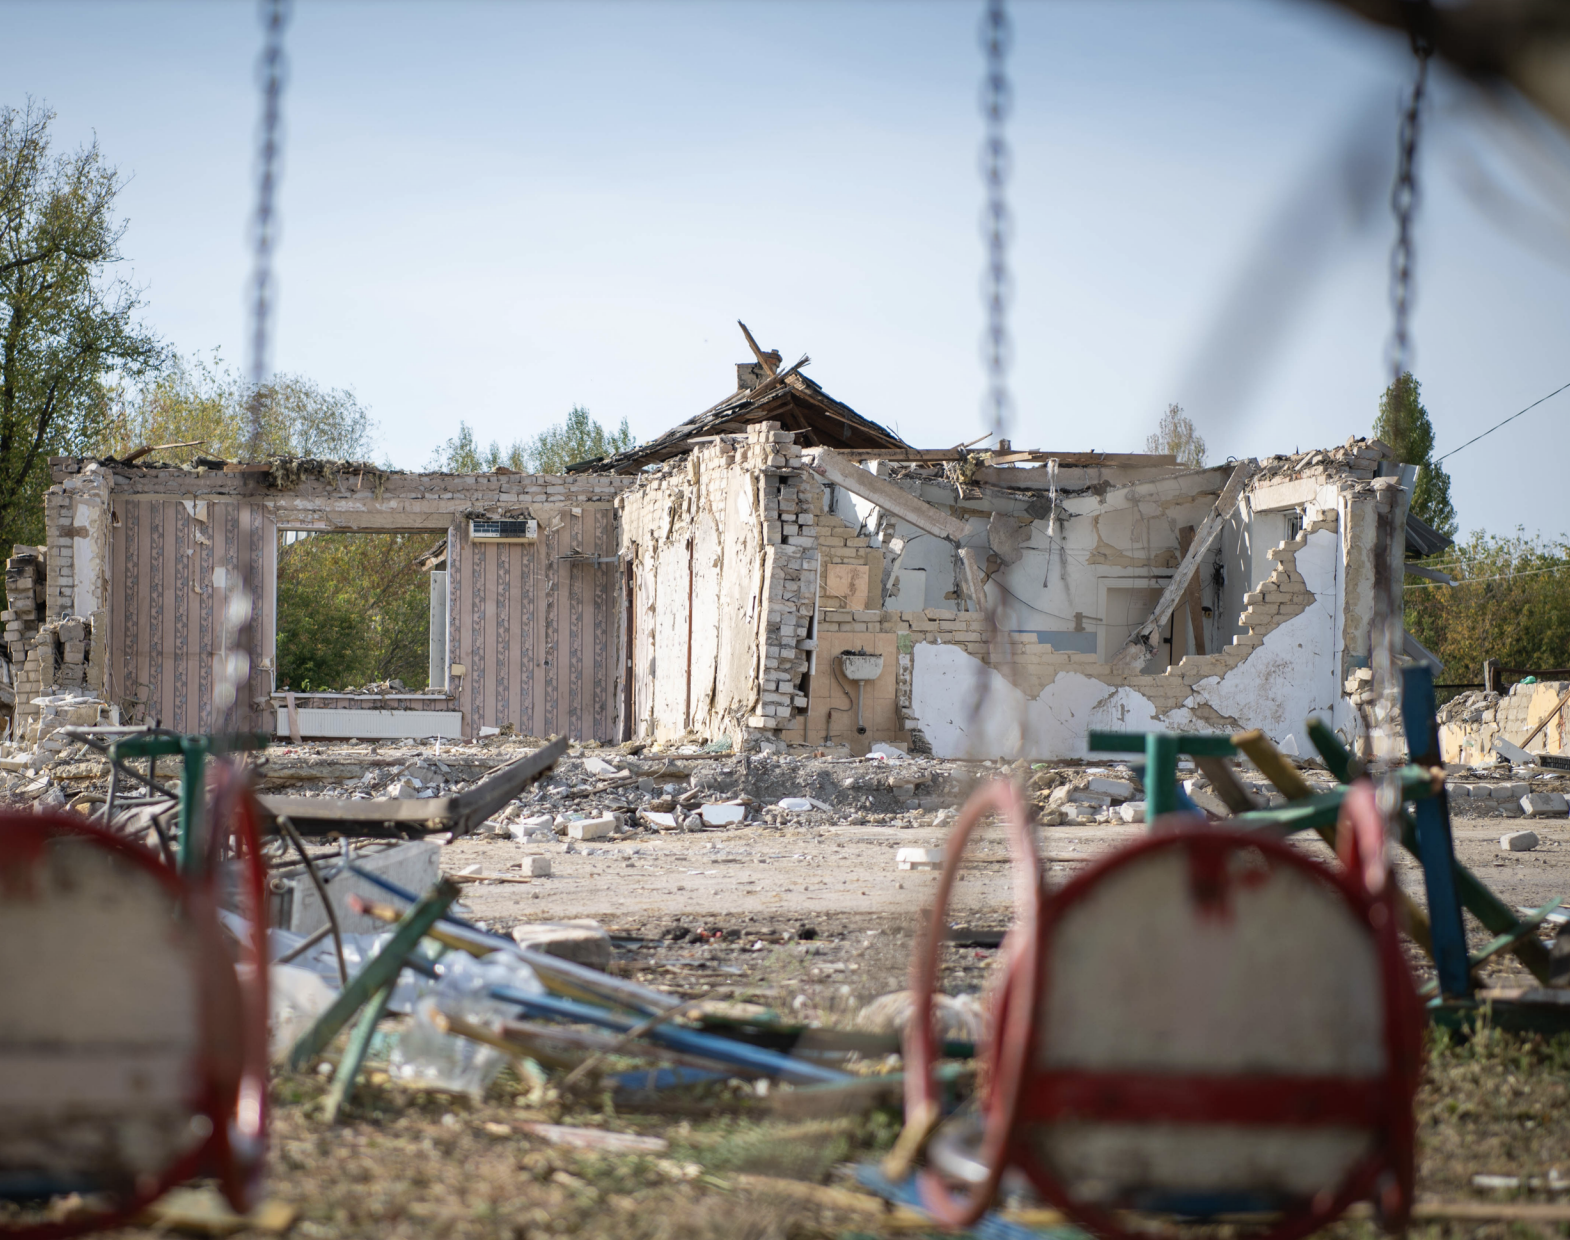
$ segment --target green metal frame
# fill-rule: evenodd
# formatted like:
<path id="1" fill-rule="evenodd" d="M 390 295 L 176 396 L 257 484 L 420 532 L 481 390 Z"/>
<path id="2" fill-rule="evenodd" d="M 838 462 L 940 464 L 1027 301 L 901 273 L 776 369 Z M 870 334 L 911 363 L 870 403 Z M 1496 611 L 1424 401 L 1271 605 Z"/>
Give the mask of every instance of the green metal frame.
<path id="1" fill-rule="evenodd" d="M 1146 821 L 1179 809 L 1176 763 L 1178 755 L 1230 757 L 1240 752 L 1230 736 L 1159 733 L 1119 733 L 1092 731 L 1088 740 L 1091 752 L 1145 753 Z M 1239 828 L 1268 831 L 1284 837 L 1309 828 L 1331 841 L 1346 787 L 1363 774 L 1362 767 L 1322 719 L 1309 719 L 1306 732 L 1331 773 L 1343 786 L 1326 793 L 1302 796 L 1281 807 L 1243 812 L 1228 820 Z M 1557 901 L 1523 918 L 1516 914 L 1448 850 L 1455 897 L 1496 937 L 1470 959 L 1463 958 L 1467 968 L 1508 950 L 1545 986 L 1549 984 L 1550 952 L 1533 932 Z M 1461 1029 L 1485 1018 L 1500 1027 L 1527 1032 L 1559 1032 L 1570 1023 L 1570 1009 L 1511 1002 L 1479 1002 L 1464 994 L 1435 998 L 1428 1006 L 1433 1023 Z M 1400 770 L 1404 802 L 1420 802 L 1444 795 L 1431 767 L 1409 764 Z M 1403 806 L 1400 816 L 1401 844 L 1427 867 L 1434 861 L 1420 847 L 1420 833 L 1411 813 Z"/>
<path id="2" fill-rule="evenodd" d="M 179 807 L 178 866 L 183 874 L 197 873 L 205 861 L 205 784 L 206 762 L 209 757 L 267 748 L 270 738 L 260 732 L 210 736 L 154 733 L 129 737 L 110 746 L 111 761 L 138 758 L 154 759 L 165 756 L 180 756 L 183 760 Z"/>

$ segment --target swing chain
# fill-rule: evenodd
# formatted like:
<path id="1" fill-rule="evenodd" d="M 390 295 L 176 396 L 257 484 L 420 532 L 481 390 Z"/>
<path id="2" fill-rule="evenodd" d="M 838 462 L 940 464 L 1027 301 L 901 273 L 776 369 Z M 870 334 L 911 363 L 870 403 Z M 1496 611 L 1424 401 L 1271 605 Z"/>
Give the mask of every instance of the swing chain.
<path id="1" fill-rule="evenodd" d="M 1414 23 L 1410 37 L 1416 64 L 1415 78 L 1400 122 L 1398 142 L 1398 165 L 1391 195 L 1391 207 L 1397 223 L 1397 234 L 1390 258 L 1390 297 L 1393 313 L 1393 327 L 1389 353 L 1392 381 L 1398 381 L 1403 373 L 1410 369 L 1411 351 L 1408 322 L 1410 309 L 1413 258 L 1412 227 L 1417 201 L 1415 162 L 1432 45 L 1426 33 L 1426 23 Z"/>
<path id="2" fill-rule="evenodd" d="M 257 65 L 263 99 L 258 156 L 257 200 L 252 226 L 254 261 L 251 282 L 251 397 L 249 402 L 249 431 L 248 456 L 253 459 L 260 455 L 262 434 L 261 413 L 261 389 L 268 372 L 268 339 L 274 296 L 272 262 L 276 238 L 275 201 L 279 172 L 281 99 L 287 65 L 282 39 L 290 13 L 290 0 L 262 0 L 261 11 L 265 40 Z"/>
<path id="3" fill-rule="evenodd" d="M 980 105 L 985 125 L 981 164 L 986 196 L 982 225 L 987 247 L 987 266 L 984 275 L 984 303 L 988 317 L 983 349 L 989 384 L 984 402 L 993 435 L 1000 440 L 1007 438 L 1011 403 L 1007 380 L 1011 353 L 1006 314 L 1011 293 L 1008 251 L 1012 221 L 1004 195 L 1010 168 L 1010 151 L 1005 135 L 1005 123 L 1012 109 L 1012 90 L 1005 65 L 1012 41 L 1012 27 L 1003 0 L 989 0 L 980 26 L 980 41 L 987 60 Z"/>

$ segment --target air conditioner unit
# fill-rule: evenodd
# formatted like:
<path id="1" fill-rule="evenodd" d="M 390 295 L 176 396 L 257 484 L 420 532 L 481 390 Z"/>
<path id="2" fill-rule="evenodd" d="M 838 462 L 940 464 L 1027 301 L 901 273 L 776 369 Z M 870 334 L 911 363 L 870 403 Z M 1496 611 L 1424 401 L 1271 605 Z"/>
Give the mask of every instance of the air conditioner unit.
<path id="1" fill-rule="evenodd" d="M 472 541 L 497 542 L 536 542 L 538 535 L 538 521 L 533 519 L 503 519 L 499 520 L 470 520 L 470 536 Z"/>

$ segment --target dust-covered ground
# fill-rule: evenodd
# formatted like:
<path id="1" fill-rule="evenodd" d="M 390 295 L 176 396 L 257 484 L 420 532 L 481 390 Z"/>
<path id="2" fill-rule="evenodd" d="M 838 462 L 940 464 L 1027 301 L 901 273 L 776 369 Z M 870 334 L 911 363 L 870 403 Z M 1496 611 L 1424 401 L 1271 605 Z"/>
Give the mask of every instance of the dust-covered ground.
<path id="1" fill-rule="evenodd" d="M 772 756 L 586 749 L 573 751 L 550 776 L 472 835 L 444 843 L 442 870 L 463 880 L 465 914 L 502 933 L 521 923 L 592 917 L 612 934 L 612 971 L 679 996 L 756 1004 L 800 1024 L 854 1028 L 871 1000 L 906 986 L 916 930 L 938 875 L 896 867 L 898 849 L 942 846 L 958 803 L 977 781 L 1004 772 L 999 766 L 928 759 L 861 761 L 831 749 Z M 275 1075 L 269 1195 L 298 1209 L 293 1234 L 312 1237 L 451 1236 L 805 1237 L 909 1233 L 915 1221 L 845 1193 L 848 1166 L 886 1150 L 901 1124 L 896 1104 L 821 1114 L 795 1091 L 736 1082 L 631 1099 L 613 1096 L 592 1077 L 565 1093 L 507 1069 L 481 1100 L 405 1088 L 373 1061 L 337 1125 L 315 1114 L 326 1080 L 316 1073 Z M 1477 1173 L 1570 1178 L 1570 1045 L 1487 1032 L 1471 1039 L 1435 1038 L 1420 1101 L 1419 1193 L 1424 1200 L 1493 1200 L 1499 1193 L 1472 1185 Z M 262 789 L 325 796 L 432 796 L 463 789 L 530 746 L 505 739 L 471 746 L 325 744 L 271 749 L 256 772 Z M 1111 763 L 1018 763 L 1005 772 L 1027 784 L 1038 817 L 1037 848 L 1057 886 L 1097 856 L 1141 835 L 1137 770 Z M 1453 797 L 1457 854 L 1510 906 L 1534 906 L 1570 893 L 1570 823 L 1563 817 L 1522 822 L 1511 798 Z M 948 916 L 956 941 L 944 946 L 942 989 L 953 996 L 983 996 L 999 955 L 995 942 L 1011 920 L 1010 859 L 1001 831 L 988 827 L 972 842 Z M 52 766 L 0 772 L 0 797 L 92 812 L 104 793 L 103 769 L 90 754 L 67 751 Z M 659 1150 L 610 1154 L 555 1144 L 527 1126 L 558 1123 L 659 1138 Z M 1570 1235 L 1562 1224 L 1419 1224 L 1417 1235 Z M 614 835 L 589 841 L 564 838 L 570 819 L 614 816 Z M 740 826 L 704 827 L 702 805 L 730 803 L 746 813 Z M 1527 974 L 1506 954 L 1484 967 L 1488 983 L 1524 982 Z M 1527 825 L 1540 839 L 1531 852 L 1503 852 L 1498 837 Z M 1422 871 L 1404 853 L 1395 859 L 1400 882 L 1422 901 Z M 517 881 L 530 853 L 550 857 L 551 876 Z M 1509 1191 L 1527 1201 L 1570 1201 L 1570 1195 L 1549 1186 Z M 1501 787 L 1523 772 L 1457 777 L 1457 782 Z M 851 1064 L 859 1072 L 898 1070 L 897 1058 Z M 1349 1221 L 1334 1229 L 1343 1236 L 1371 1234 L 1372 1223 Z M 1313 838 L 1296 845 L 1326 860 L 1330 850 Z M 1416 948 L 1408 954 L 1420 976 L 1432 973 Z M 1532 791 L 1566 788 L 1556 779 L 1531 781 Z M 1468 917 L 1474 946 L 1490 937 Z"/>

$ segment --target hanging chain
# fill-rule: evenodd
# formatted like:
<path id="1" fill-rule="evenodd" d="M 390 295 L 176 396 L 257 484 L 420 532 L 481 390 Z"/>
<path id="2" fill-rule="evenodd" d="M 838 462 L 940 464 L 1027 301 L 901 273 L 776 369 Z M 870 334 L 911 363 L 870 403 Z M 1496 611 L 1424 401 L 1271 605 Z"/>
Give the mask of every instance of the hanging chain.
<path id="1" fill-rule="evenodd" d="M 981 164 L 986 193 L 983 228 L 987 249 L 987 264 L 984 280 L 984 300 L 988 322 L 982 350 L 988 377 L 984 405 L 993 435 L 1000 440 L 1007 437 L 1012 404 L 1008 384 L 1011 350 L 1007 319 L 1011 291 L 1008 251 L 1012 223 L 1004 193 L 1010 170 L 1010 151 L 1005 135 L 1005 123 L 1012 109 L 1012 93 L 1006 63 L 1012 40 L 1012 28 L 1003 0 L 989 0 L 980 28 L 980 41 L 987 60 L 980 105 L 985 125 Z"/>
<path id="2" fill-rule="evenodd" d="M 978 33 L 986 64 L 980 100 L 984 129 L 980 165 L 985 191 L 982 230 L 987 250 L 982 290 L 987 322 L 981 351 L 987 375 L 983 409 L 989 430 L 998 444 L 1007 439 L 1012 408 L 1008 382 L 1011 353 L 1007 316 L 1012 291 L 1008 255 L 1012 223 L 1004 193 L 1010 172 L 1010 152 L 1004 128 L 1012 109 L 1012 91 L 1006 68 L 1013 30 L 1003 0 L 988 0 Z M 979 737 L 984 730 L 980 721 L 996 711 L 990 708 L 992 684 L 987 670 L 1008 657 L 1000 639 L 996 600 L 987 598 L 975 551 L 967 548 L 956 554 L 956 576 L 964 582 L 963 593 L 968 597 L 979 591 L 983 597 L 971 599 L 971 605 L 983 613 L 988 658 L 977 663 L 968 712 L 972 732 Z"/>
<path id="3" fill-rule="evenodd" d="M 1417 63 L 1415 77 L 1399 129 L 1397 171 L 1391 194 L 1391 207 L 1397 223 L 1397 233 L 1390 260 L 1390 297 L 1393 314 L 1393 326 L 1388 358 L 1393 382 L 1410 369 L 1411 355 L 1408 323 L 1411 298 L 1412 261 L 1412 224 L 1417 202 L 1415 163 L 1428 69 L 1432 48 L 1424 30 L 1414 25 L 1412 36 L 1412 48 Z"/>
<path id="4" fill-rule="evenodd" d="M 275 202 L 279 171 L 281 102 L 286 64 L 282 38 L 289 14 L 289 0 L 262 0 L 261 12 L 265 43 L 257 64 L 263 105 L 258 155 L 256 208 L 253 217 L 254 266 L 250 283 L 251 353 L 247 459 L 255 461 L 262 453 L 262 386 L 269 374 L 269 333 L 273 299 L 272 257 L 276 239 Z M 251 627 L 254 582 L 243 560 L 215 571 L 213 585 L 215 601 L 221 600 L 222 640 L 214 658 L 214 704 L 222 713 L 221 732 L 233 731 L 238 710 L 247 712 L 255 633 Z"/>
<path id="5" fill-rule="evenodd" d="M 1394 832 L 1402 801 L 1400 767 L 1405 759 L 1400 658 L 1404 634 L 1400 572 L 1392 570 L 1394 549 L 1406 535 L 1390 511 L 1376 516 L 1376 545 L 1379 549 L 1370 650 L 1373 699 L 1365 715 L 1371 774 L 1374 778 L 1377 802 L 1390 832 Z M 1399 127 L 1397 168 L 1390 203 L 1398 228 L 1390 259 L 1390 296 L 1393 320 L 1388 359 L 1392 385 L 1412 367 L 1409 322 L 1413 260 L 1412 225 L 1418 198 L 1415 163 L 1432 46 L 1428 36 L 1429 11 L 1427 0 L 1408 0 L 1407 11 L 1416 71 Z"/>
<path id="6" fill-rule="evenodd" d="M 266 39 L 257 65 L 263 101 L 258 162 L 257 200 L 253 221 L 254 262 L 251 283 L 251 394 L 249 404 L 248 457 L 259 457 L 262 445 L 261 390 L 269 371 L 269 333 L 274 295 L 272 261 L 276 238 L 275 201 L 279 169 L 281 99 L 287 63 L 283 47 L 283 33 L 289 17 L 289 0 L 263 0 L 261 17 Z"/>

